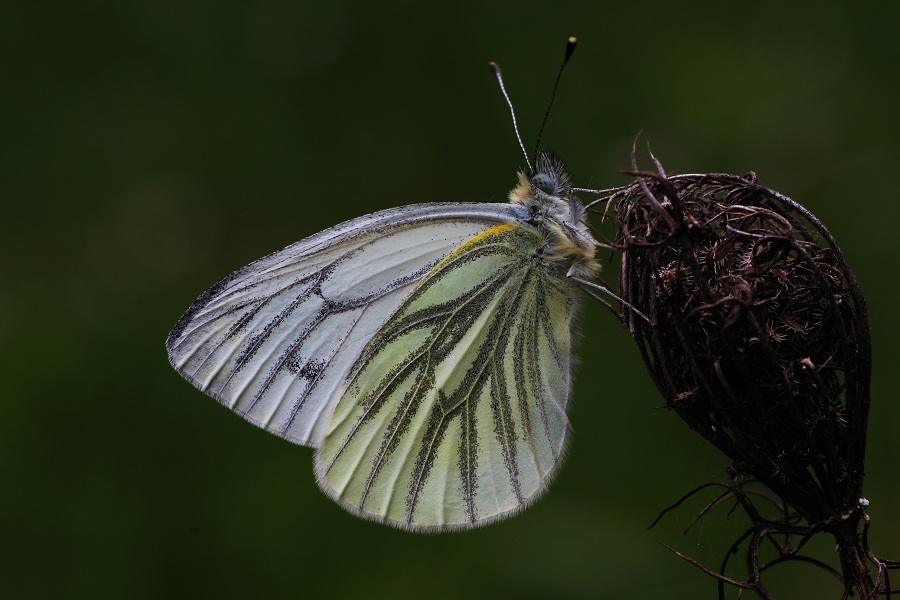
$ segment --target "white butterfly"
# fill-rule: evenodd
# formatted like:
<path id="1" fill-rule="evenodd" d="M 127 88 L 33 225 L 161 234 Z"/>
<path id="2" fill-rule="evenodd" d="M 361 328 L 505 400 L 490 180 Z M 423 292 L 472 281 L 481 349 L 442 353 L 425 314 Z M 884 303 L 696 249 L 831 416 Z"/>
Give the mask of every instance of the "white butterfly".
<path id="1" fill-rule="evenodd" d="M 236 271 L 203 293 L 180 319 L 166 340 L 171 363 L 187 380 L 252 423 L 297 444 L 315 447 L 315 472 L 322 489 L 351 512 L 395 526 L 418 530 L 443 530 L 481 525 L 519 511 L 545 490 L 563 456 L 569 425 L 566 412 L 572 386 L 572 329 L 580 283 L 596 273 L 595 243 L 583 221 L 584 209 L 576 199 L 561 161 L 541 152 L 510 195 L 510 203 L 450 203 L 410 205 L 357 218 L 307 238 Z"/>

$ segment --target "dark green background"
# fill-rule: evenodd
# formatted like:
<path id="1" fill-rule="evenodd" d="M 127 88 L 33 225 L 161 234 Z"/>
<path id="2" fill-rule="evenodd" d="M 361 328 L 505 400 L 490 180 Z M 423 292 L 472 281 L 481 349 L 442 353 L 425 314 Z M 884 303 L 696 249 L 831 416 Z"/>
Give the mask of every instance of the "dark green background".
<path id="1" fill-rule="evenodd" d="M 724 479 L 726 461 L 659 405 L 633 344 L 612 316 L 593 303 L 584 310 L 580 368 L 571 409 L 574 435 L 566 464 L 547 496 L 521 516 L 473 532 L 418 536 L 356 519 L 327 499 L 315 486 L 310 449 L 293 446 L 245 423 L 183 381 L 168 365 L 163 342 L 169 329 L 200 291 L 238 266 L 334 224 L 377 209 L 423 201 L 503 201 L 521 162 L 505 104 L 485 64 L 493 59 L 502 65 L 527 143 L 532 144 L 567 35 L 582 42 L 566 74 L 544 142 L 567 160 L 577 186 L 620 185 L 636 135 L 645 161 L 647 142 L 672 172 L 758 172 L 762 182 L 804 203 L 832 228 L 869 300 L 876 357 L 867 465 L 873 547 L 884 556 L 900 558 L 900 481 L 898 477 L 897 281 L 900 72 L 892 4 L 753 2 L 604 3 L 230 2 L 51 2 L 8 0 L 0 5 L 0 223 L 0 352 L 3 378 L 0 447 L 0 591 L 4 597 L 176 597 L 180 596 L 433 597 L 712 598 L 715 583 L 659 545 L 660 538 L 713 567 L 745 519 L 719 513 L 682 538 L 691 510 L 681 511 L 650 532 L 646 528 L 658 511 L 697 484 Z M 798 563 L 773 570 L 771 587 L 782 598 L 839 597 L 839 586 L 823 573 Z M 833 560 L 833 543 L 823 538 L 811 550 Z"/>

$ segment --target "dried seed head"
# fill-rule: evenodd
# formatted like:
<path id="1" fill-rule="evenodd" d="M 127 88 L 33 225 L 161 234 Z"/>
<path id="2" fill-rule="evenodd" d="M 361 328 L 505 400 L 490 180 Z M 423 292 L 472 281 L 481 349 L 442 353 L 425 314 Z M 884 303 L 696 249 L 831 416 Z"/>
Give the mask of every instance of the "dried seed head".
<path id="1" fill-rule="evenodd" d="M 797 203 L 756 183 L 754 175 L 666 176 L 640 173 L 637 182 L 614 195 L 624 250 L 621 277 L 622 298 L 649 317 L 654 326 L 626 312 L 627 325 L 639 345 L 646 364 L 671 410 L 733 460 L 729 470 L 734 477 L 751 476 L 769 487 L 811 523 L 824 525 L 857 507 L 861 496 L 871 365 L 870 332 L 863 296 L 833 237 L 814 215 Z"/>

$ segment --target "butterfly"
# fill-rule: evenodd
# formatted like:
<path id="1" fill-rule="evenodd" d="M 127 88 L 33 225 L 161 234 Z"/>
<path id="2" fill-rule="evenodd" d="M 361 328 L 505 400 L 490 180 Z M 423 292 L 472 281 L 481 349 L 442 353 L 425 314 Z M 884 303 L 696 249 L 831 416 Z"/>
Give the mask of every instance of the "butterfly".
<path id="1" fill-rule="evenodd" d="M 479 526 L 519 511 L 544 492 L 562 459 L 570 426 L 566 413 L 572 387 L 573 324 L 581 286 L 597 272 L 596 246 L 585 222 L 585 210 L 578 200 L 562 162 L 549 152 L 537 152 L 509 196 L 510 203 L 427 203 L 394 208 L 351 220 L 300 241 L 241 268 L 209 288 L 186 311 L 166 339 L 171 364 L 188 381 L 252 423 L 294 443 L 314 448 L 316 481 L 329 496 L 354 514 L 406 529 L 433 531 Z M 495 74 L 512 109 L 497 68 Z"/>

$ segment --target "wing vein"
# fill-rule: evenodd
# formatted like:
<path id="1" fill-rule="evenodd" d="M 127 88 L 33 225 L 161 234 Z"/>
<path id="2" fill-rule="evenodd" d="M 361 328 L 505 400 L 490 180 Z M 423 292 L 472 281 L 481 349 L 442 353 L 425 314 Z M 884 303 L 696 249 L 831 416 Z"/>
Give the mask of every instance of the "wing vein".
<path id="1" fill-rule="evenodd" d="M 399 378 L 407 373 L 409 367 L 414 366 L 421 359 L 430 353 L 434 346 L 441 338 L 446 329 L 448 322 L 484 292 L 493 288 L 497 281 L 504 280 L 513 267 L 509 267 L 506 273 L 502 272 L 482 285 L 474 288 L 459 307 L 449 312 L 450 316 L 439 330 L 431 335 L 429 340 L 421 348 L 418 352 L 410 353 L 405 360 L 403 366 L 393 375 L 380 383 L 376 392 L 372 397 L 366 410 L 360 417 L 337 451 L 326 471 L 330 469 L 364 422 L 368 419 L 372 411 L 381 405 L 385 399 L 384 394 L 389 390 L 395 388 Z M 385 344 L 375 345 L 373 350 L 364 352 L 357 364 L 356 371 L 353 375 L 350 385 L 365 368 L 371 359 Z M 431 316 L 413 322 L 423 324 L 436 320 L 437 316 Z M 402 329 L 407 331 L 413 328 L 411 324 Z M 389 339 L 395 339 L 398 335 L 392 334 Z"/>

